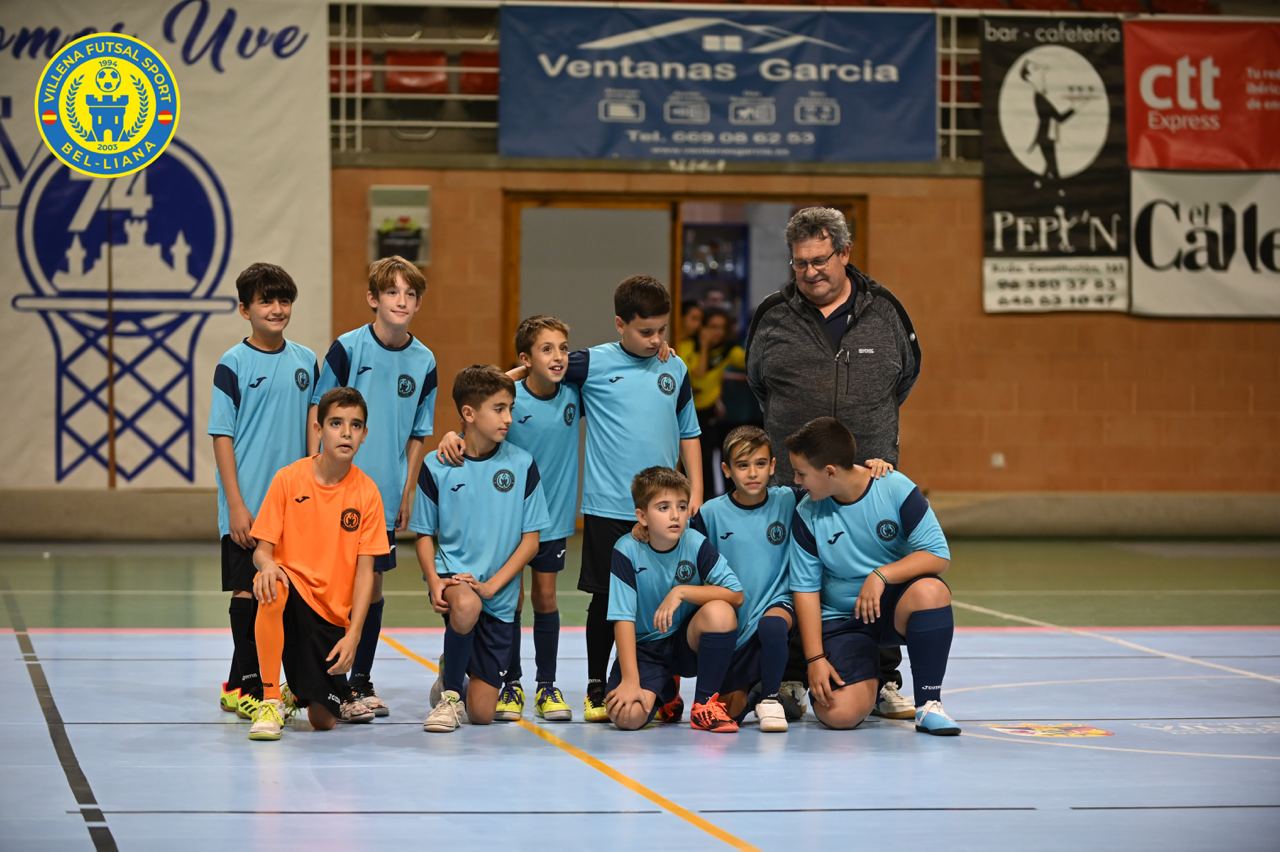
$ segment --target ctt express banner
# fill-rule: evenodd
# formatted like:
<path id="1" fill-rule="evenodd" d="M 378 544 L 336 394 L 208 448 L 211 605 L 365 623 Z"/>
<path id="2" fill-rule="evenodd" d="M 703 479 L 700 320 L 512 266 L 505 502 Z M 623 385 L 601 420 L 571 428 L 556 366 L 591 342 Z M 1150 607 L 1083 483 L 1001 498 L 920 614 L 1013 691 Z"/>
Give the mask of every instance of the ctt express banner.
<path id="1" fill-rule="evenodd" d="M 1129 112 L 1128 118 L 1129 162 L 1134 168 L 1204 170 L 1280 170 L 1280 34 L 1280 24 L 1246 23 L 1136 21 L 1125 23 L 1125 57 Z"/>
<path id="2" fill-rule="evenodd" d="M 608 7 L 506 5 L 502 8 L 499 149 L 502 156 L 607 159 L 711 158 L 745 160 L 854 161 L 920 161 L 936 159 L 936 23 L 931 13 L 774 12 Z"/>
<path id="3" fill-rule="evenodd" d="M 988 312 L 1121 311 L 1128 310 L 1128 180 L 1125 158 L 1122 31 L 1115 18 L 983 17 L 982 23 L 984 214 L 984 307 Z"/>
<path id="4" fill-rule="evenodd" d="M 0 339 L 5 340 L 11 414 L 23 425 L 0 472 L 0 488 L 61 486 L 83 488 L 130 487 L 211 487 L 214 481 L 211 445 L 206 433 L 215 367 L 222 353 L 246 337 L 248 324 L 237 314 L 236 276 L 253 261 L 275 262 L 289 271 L 300 289 L 287 336 L 323 353 L 329 335 L 331 271 L 326 6 L 316 0 L 253 3 L 236 0 L 11 0 L 0 5 Z"/>
<path id="5" fill-rule="evenodd" d="M 1193 174 L 1134 170 L 1132 174 L 1133 232 L 1133 307 L 1134 313 L 1165 316 L 1226 317 L 1280 317 L 1280 174 Z"/>

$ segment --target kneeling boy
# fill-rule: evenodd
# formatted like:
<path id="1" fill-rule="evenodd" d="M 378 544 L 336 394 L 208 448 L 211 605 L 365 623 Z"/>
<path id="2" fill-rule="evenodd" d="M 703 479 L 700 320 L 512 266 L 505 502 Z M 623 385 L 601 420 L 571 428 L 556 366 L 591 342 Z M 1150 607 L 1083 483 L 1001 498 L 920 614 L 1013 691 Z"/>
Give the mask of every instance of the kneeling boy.
<path id="1" fill-rule="evenodd" d="M 875 480 L 867 468 L 856 465 L 856 444 L 850 432 L 835 418 L 825 417 L 811 421 L 785 440 L 797 483 L 810 492 L 796 507 L 790 551 L 791 588 L 807 665 L 809 686 L 817 718 L 830 728 L 855 728 L 871 711 L 877 698 L 879 645 L 906 645 L 912 663 L 916 731 L 937 735 L 957 735 L 961 730 L 944 711 L 940 698 L 954 627 L 949 588 L 938 576 L 949 566 L 949 547 L 930 506 L 914 483 L 899 472 Z"/>
<path id="2" fill-rule="evenodd" d="M 351 463 L 366 434 L 367 407 L 360 393 L 351 388 L 340 387 L 323 394 L 311 427 L 322 447 L 320 454 L 297 461 L 279 470 L 272 480 L 250 534 L 258 541 L 252 557 L 257 573 L 252 586 L 258 603 L 255 634 L 264 699 L 254 711 L 250 740 L 280 740 L 285 714 L 279 677 L 282 661 L 297 705 L 308 709 L 309 722 L 318 730 L 330 730 L 338 722 L 368 722 L 375 716 L 360 700 L 350 700 L 345 675 L 352 664 L 371 598 L 374 558 L 388 553 L 381 498 L 374 482 Z"/>
<path id="3" fill-rule="evenodd" d="M 661 705 L 673 699 L 673 676 L 698 676 L 690 727 L 720 733 L 736 732 L 738 727 L 717 695 L 736 645 L 737 616 L 735 610 L 743 601 L 742 587 L 726 562 L 702 534 L 687 528 L 691 486 L 684 476 L 666 467 L 649 467 L 633 479 L 632 493 L 636 517 L 648 540 L 638 541 L 629 532 L 618 539 L 612 553 L 608 616 L 614 627 L 617 656 L 610 674 L 605 702 L 611 720 L 619 729 L 636 730 L 651 722 Z"/>
<path id="4" fill-rule="evenodd" d="M 513 380 L 493 366 L 477 365 L 461 370 L 453 385 L 453 399 L 464 424 L 464 464 L 454 467 L 432 454 L 421 467 L 410 527 L 418 535 L 417 552 L 434 610 L 445 617 L 446 627 L 440 676 L 431 693 L 432 708 L 423 725 L 427 732 L 452 733 L 461 722 L 465 676 L 471 676 L 464 703 L 468 719 L 473 725 L 493 722 L 501 689 L 505 684 L 514 634 L 519 582 L 514 582 L 539 550 L 539 532 L 550 523 L 537 465 L 530 454 L 505 440 L 511 424 L 515 392 Z"/>

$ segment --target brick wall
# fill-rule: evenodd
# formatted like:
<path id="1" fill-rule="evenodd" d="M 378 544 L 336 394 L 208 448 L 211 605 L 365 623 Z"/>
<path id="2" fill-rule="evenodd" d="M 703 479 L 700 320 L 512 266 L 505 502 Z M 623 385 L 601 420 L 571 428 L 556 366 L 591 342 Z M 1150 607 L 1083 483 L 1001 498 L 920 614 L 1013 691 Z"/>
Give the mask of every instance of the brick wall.
<path id="1" fill-rule="evenodd" d="M 498 361 L 510 329 L 502 328 L 503 196 L 506 191 L 585 193 L 672 193 L 694 197 L 750 193 L 768 199 L 866 196 L 868 271 L 897 294 L 912 315 L 925 352 L 923 376 L 903 411 L 902 468 L 932 489 L 955 491 L 1280 491 L 1280 322 L 1154 320 L 1112 315 L 1056 314 L 1029 316 L 983 314 L 981 294 L 981 183 L 973 178 L 646 175 L 617 173 L 336 169 L 333 173 L 334 332 L 369 321 L 364 301 L 368 186 L 375 184 L 424 184 L 432 187 L 432 251 L 428 293 L 413 329 L 437 354 L 442 382 L 437 425 L 452 425 L 448 379 L 466 364 Z M 1003 454 L 1005 467 L 992 468 L 992 454 Z"/>

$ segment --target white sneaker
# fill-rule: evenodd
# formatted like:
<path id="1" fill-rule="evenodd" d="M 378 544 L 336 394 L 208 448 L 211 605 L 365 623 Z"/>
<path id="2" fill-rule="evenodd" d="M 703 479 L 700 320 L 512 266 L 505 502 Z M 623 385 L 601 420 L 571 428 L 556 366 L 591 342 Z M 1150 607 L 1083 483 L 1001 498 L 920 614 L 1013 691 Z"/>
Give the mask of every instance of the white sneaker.
<path id="1" fill-rule="evenodd" d="M 254 710 L 251 727 L 248 736 L 250 740 L 271 741 L 280 740 L 284 724 L 283 705 L 279 699 L 268 699 L 258 703 Z"/>
<path id="2" fill-rule="evenodd" d="M 807 710 L 804 684 L 798 681 L 783 681 L 779 693 L 779 700 L 785 714 L 785 721 L 797 721 L 803 718 Z"/>
<path id="3" fill-rule="evenodd" d="M 912 701 L 901 694 L 894 683 L 886 683 L 880 689 L 877 702 L 873 710 L 873 715 L 893 719 L 912 719 L 916 714 L 916 709 Z"/>
<path id="4" fill-rule="evenodd" d="M 789 725 L 785 711 L 780 701 L 775 699 L 765 699 L 756 704 L 754 712 L 759 722 L 760 732 L 787 732 Z"/>
<path id="5" fill-rule="evenodd" d="M 375 713 L 360 699 L 354 698 L 340 704 L 339 721 L 346 723 L 364 723 L 371 722 L 375 717 Z"/>
<path id="6" fill-rule="evenodd" d="M 429 695 L 429 703 L 434 708 L 439 702 L 444 689 L 443 682 L 444 665 L 443 664 L 443 655 L 438 659 L 437 666 L 437 677 L 431 688 Z"/>
<path id="7" fill-rule="evenodd" d="M 954 736 L 961 734 L 961 729 L 955 721 L 946 713 L 941 702 L 937 700 L 931 700 L 914 712 L 916 731 L 938 736 Z"/>
<path id="8" fill-rule="evenodd" d="M 461 722 L 462 705 L 458 693 L 452 690 L 443 690 L 439 700 L 433 707 L 423 724 L 423 730 L 427 732 L 444 733 L 452 732 L 458 728 Z"/>

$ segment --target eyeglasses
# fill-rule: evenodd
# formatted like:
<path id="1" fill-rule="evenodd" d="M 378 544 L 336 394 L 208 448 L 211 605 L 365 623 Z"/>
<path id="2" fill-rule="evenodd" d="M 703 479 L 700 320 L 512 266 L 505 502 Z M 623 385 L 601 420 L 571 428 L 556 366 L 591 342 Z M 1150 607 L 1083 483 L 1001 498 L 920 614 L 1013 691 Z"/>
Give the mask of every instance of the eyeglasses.
<path id="1" fill-rule="evenodd" d="M 804 273 L 810 265 L 816 270 L 823 268 L 837 252 L 834 250 L 823 258 L 813 259 L 807 259 L 793 258 L 788 262 L 791 268 L 799 273 Z"/>

